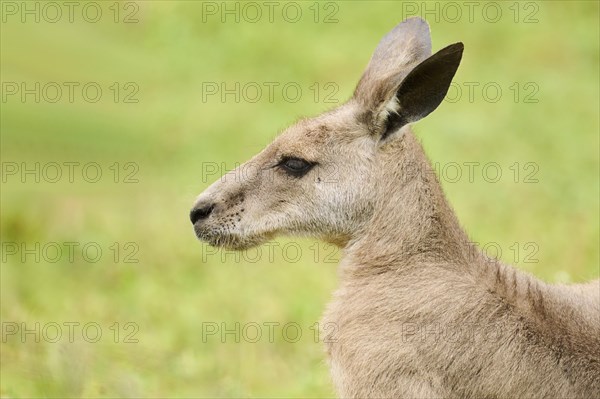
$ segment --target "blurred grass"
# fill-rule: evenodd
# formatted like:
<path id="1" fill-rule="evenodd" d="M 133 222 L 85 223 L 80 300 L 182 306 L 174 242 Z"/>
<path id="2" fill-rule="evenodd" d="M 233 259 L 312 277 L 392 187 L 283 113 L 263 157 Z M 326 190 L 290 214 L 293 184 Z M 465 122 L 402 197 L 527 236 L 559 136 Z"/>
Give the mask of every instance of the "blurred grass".
<path id="1" fill-rule="evenodd" d="M 259 151 L 282 129 L 302 115 L 314 115 L 333 105 L 314 100 L 308 86 L 335 82 L 340 90 L 334 97 L 341 101 L 349 97 L 378 40 L 404 16 L 400 2 L 341 2 L 334 24 L 313 23 L 308 3 L 301 3 L 307 18 L 291 24 L 276 16 L 274 23 L 220 22 L 218 17 L 201 21 L 201 2 L 139 2 L 138 24 L 115 24 L 109 16 L 98 22 L 21 23 L 10 17 L 1 29 L 1 82 L 98 82 L 105 90 L 102 100 L 94 104 L 80 100 L 53 103 L 11 100 L 1 103 L 1 162 L 97 162 L 105 173 L 98 183 L 75 182 L 41 183 L 10 177 L 1 186 L 1 234 L 3 243 L 98 242 L 105 252 L 99 263 L 86 262 L 81 256 L 52 263 L 20 262 L 19 256 L 7 256 L 1 266 L 1 322 L 33 323 L 98 322 L 104 335 L 98 343 L 86 343 L 77 329 L 74 342 L 34 342 L 33 335 L 2 337 L 0 394 L 4 397 L 333 397 L 321 343 L 315 342 L 312 329 L 336 285 L 336 267 L 325 258 L 331 251 L 321 245 L 315 262 L 315 244 L 309 240 L 280 240 L 271 259 L 265 246 L 258 261 L 218 252 L 196 241 L 186 216 L 195 196 L 217 176 L 206 178 L 201 165 L 212 162 L 230 169 Z M 504 2 L 505 16 L 497 23 L 486 23 L 477 12 L 475 22 L 431 22 L 434 50 L 457 40 L 465 42 L 465 58 L 455 80 L 463 89 L 463 97 L 455 103 L 447 102 L 415 128 L 431 159 L 442 167 L 452 162 L 498 162 L 504 175 L 497 184 L 486 182 L 477 168 L 474 181 L 442 182 L 449 198 L 473 241 L 498 244 L 503 259 L 548 281 L 584 281 L 598 276 L 599 148 L 599 31 L 597 2 L 538 2 L 537 24 L 514 23 Z M 298 82 L 305 92 L 297 103 L 285 102 L 279 93 L 273 102 L 220 102 L 217 96 L 202 102 L 202 82 Z M 231 335 L 201 340 L 204 321 L 233 328 L 234 323 L 297 323 L 304 331 L 298 343 L 287 342 L 276 328 L 273 344 L 264 336 L 257 343 L 235 342 Z M 467 100 L 464 82 L 497 82 L 505 92 L 497 103 L 483 101 L 480 90 L 472 103 Z M 139 87 L 137 104 L 114 103 L 107 88 L 114 82 L 135 82 Z M 108 167 L 116 162 L 138 164 L 137 183 L 114 183 Z M 536 82 L 538 103 L 513 102 L 509 85 Z M 138 263 L 112 262 L 110 244 L 136 243 Z M 539 183 L 523 183 L 524 163 L 537 163 Z M 294 263 L 280 249 L 299 241 L 303 255 Z M 127 321 L 138 325 L 137 343 L 122 343 Z M 518 161 L 522 168 L 519 183 L 514 182 L 509 167 Z M 533 253 L 527 243 L 535 244 L 537 264 L 524 262 L 524 255 Z M 121 327 L 119 343 L 114 343 L 111 327 L 117 321 Z M 510 248 L 515 242 L 520 249 L 518 260 Z"/>

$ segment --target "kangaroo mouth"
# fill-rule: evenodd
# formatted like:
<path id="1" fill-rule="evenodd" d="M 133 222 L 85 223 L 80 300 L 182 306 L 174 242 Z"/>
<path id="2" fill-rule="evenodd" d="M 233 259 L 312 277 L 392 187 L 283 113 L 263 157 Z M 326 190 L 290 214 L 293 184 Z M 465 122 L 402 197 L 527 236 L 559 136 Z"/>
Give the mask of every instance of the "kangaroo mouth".
<path id="1" fill-rule="evenodd" d="M 267 234 L 253 235 L 242 235 L 236 232 L 218 229 L 210 228 L 195 224 L 193 228 L 198 239 L 214 247 L 240 251 L 255 247 L 267 241 L 271 237 Z"/>

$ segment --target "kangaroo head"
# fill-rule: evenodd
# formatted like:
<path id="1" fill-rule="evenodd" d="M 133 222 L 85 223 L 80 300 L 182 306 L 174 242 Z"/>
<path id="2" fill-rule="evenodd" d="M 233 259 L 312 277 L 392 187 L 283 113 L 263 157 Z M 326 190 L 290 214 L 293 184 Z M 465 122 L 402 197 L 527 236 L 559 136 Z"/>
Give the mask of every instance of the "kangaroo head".
<path id="1" fill-rule="evenodd" d="M 399 24 L 381 40 L 356 88 L 353 97 L 344 104 L 317 117 L 302 120 L 289 127 L 271 144 L 249 161 L 225 175 L 207 189 L 198 197 L 190 215 L 197 237 L 213 245 L 234 249 L 243 249 L 260 244 L 278 234 L 313 236 L 340 245 L 347 243 L 370 221 L 378 194 L 378 177 L 381 173 L 380 154 L 385 147 L 400 139 L 407 125 L 424 117 L 434 110 L 444 98 L 461 59 L 463 48 L 462 43 L 453 44 L 432 55 L 429 28 L 426 22 L 419 18 L 410 18 Z"/>

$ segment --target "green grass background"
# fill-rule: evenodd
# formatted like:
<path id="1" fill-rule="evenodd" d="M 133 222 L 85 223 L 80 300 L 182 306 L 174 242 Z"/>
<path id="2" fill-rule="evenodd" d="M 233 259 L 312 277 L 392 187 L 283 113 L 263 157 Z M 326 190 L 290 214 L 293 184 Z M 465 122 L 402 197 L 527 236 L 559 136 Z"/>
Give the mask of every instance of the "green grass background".
<path id="1" fill-rule="evenodd" d="M 217 176 L 206 176 L 203 166 L 213 162 L 229 170 L 261 149 L 282 129 L 302 115 L 314 115 L 334 105 L 314 100 L 308 86 L 333 82 L 340 88 L 335 98 L 342 101 L 349 97 L 378 40 L 405 16 L 401 2 L 338 2 L 337 23 L 314 23 L 310 2 L 299 3 L 305 15 L 299 23 L 287 23 L 277 11 L 273 24 L 265 16 L 257 23 L 226 21 L 214 16 L 202 23 L 202 3 L 191 1 L 139 1 L 138 24 L 113 23 L 108 3 L 101 3 L 106 16 L 95 24 L 83 22 L 77 13 L 75 23 L 21 23 L 12 16 L 1 26 L 1 82 L 98 82 L 106 91 L 95 105 L 81 100 L 37 103 L 12 98 L 1 104 L 2 163 L 98 162 L 104 174 L 99 183 L 87 183 L 76 175 L 75 182 L 48 183 L 9 177 L 1 186 L 1 231 L 3 243 L 96 242 L 105 250 L 100 262 L 90 264 L 79 255 L 52 263 L 6 255 L 1 267 L 1 318 L 3 323 L 33 323 L 98 322 L 104 336 L 98 343 L 87 343 L 77 328 L 72 344 L 65 335 L 55 343 L 29 335 L 2 336 L 0 393 L 2 397 L 333 397 L 323 350 L 311 331 L 336 285 L 336 265 L 328 260 L 331 249 L 310 240 L 279 240 L 271 258 L 265 246 L 258 261 L 217 252 L 196 240 L 186 215 L 195 197 Z M 599 276 L 599 237 L 599 9 L 596 1 L 537 1 L 536 23 L 522 23 L 531 10 L 522 3 L 516 24 L 511 2 L 500 2 L 504 16 L 496 23 L 485 22 L 478 6 L 471 23 L 465 14 L 457 24 L 429 17 L 435 50 L 455 41 L 464 41 L 466 50 L 456 80 L 464 89 L 460 101 L 446 103 L 414 127 L 432 161 L 445 165 L 454 162 L 498 162 L 504 175 L 496 184 L 483 180 L 480 168 L 473 181 L 443 182 L 444 188 L 464 227 L 475 241 L 502 248 L 502 259 L 549 282 L 580 282 Z M 265 98 L 255 103 L 201 97 L 202 82 L 296 82 L 305 90 L 298 103 L 285 102 L 279 93 L 272 103 Z M 298 343 L 283 339 L 281 327 L 275 328 L 274 342 L 269 342 L 265 326 L 259 342 L 235 342 L 235 336 L 202 338 L 202 325 L 208 322 L 233 328 L 234 323 L 297 323 L 303 330 Z M 137 104 L 113 103 L 106 88 L 114 82 L 135 82 L 139 87 Z M 504 91 L 497 103 L 485 102 L 479 90 L 469 102 L 463 82 L 497 82 Z M 108 167 L 115 162 L 138 164 L 137 183 L 114 183 Z M 136 243 L 138 263 L 113 262 L 108 247 L 113 243 Z M 539 88 L 537 103 L 514 102 L 509 86 L 533 81 Z M 515 163 L 536 163 L 538 183 L 515 182 L 509 167 Z M 298 261 L 292 262 L 280 249 L 297 241 L 303 250 Z M 136 343 L 124 343 L 124 323 L 137 324 Z M 118 321 L 122 333 L 116 344 L 110 326 Z M 517 242 L 519 257 L 510 248 Z M 526 254 L 538 263 L 523 261 Z"/>

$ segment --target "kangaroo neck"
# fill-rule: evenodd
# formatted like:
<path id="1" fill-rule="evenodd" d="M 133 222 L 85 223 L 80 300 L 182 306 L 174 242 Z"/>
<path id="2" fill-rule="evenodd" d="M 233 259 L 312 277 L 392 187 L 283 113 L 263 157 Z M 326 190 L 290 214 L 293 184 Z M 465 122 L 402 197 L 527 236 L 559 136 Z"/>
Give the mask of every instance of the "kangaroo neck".
<path id="1" fill-rule="evenodd" d="M 380 273 L 386 271 L 394 271 L 420 263 L 441 263 L 464 264 L 468 253 L 472 248 L 453 211 L 447 201 L 437 178 L 420 144 L 410 129 L 407 127 L 398 132 L 403 135 L 383 145 L 378 163 L 381 173 L 375 184 L 377 194 L 372 218 L 361 233 L 359 238 L 350 242 L 346 248 L 346 254 L 353 258 L 353 263 L 369 265 L 361 268 L 361 273 Z"/>

